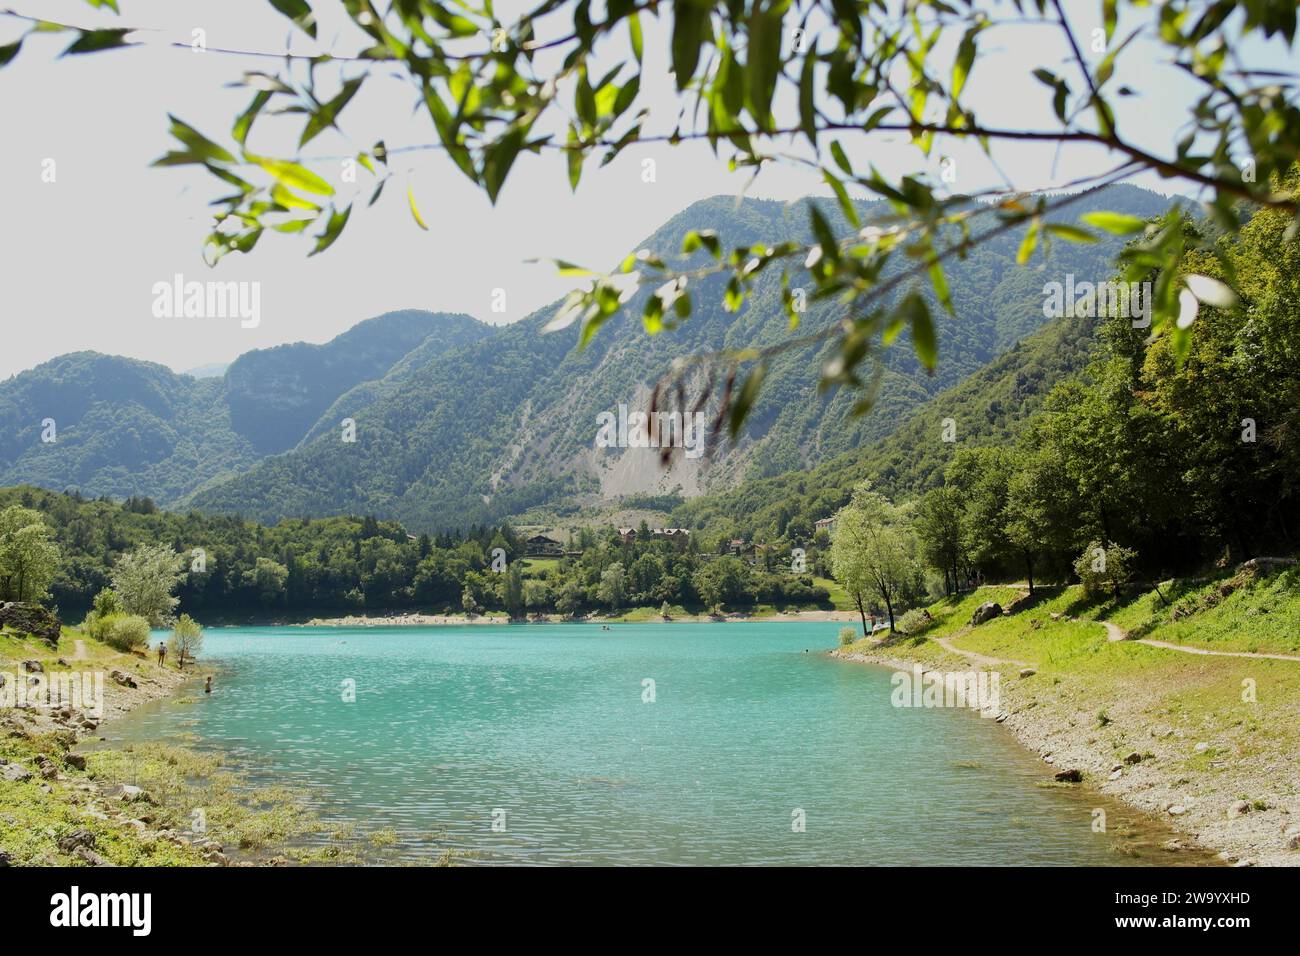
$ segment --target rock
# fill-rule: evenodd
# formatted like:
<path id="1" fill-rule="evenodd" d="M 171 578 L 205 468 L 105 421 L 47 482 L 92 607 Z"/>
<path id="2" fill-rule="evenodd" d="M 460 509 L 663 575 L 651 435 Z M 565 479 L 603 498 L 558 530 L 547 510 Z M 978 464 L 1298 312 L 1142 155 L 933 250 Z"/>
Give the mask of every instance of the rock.
<path id="1" fill-rule="evenodd" d="M 120 670 L 115 669 L 110 672 L 110 678 L 115 682 L 122 686 L 134 689 L 138 687 L 136 681 L 129 675 Z"/>
<path id="2" fill-rule="evenodd" d="M 1284 844 L 1287 850 L 1300 850 L 1300 829 L 1294 828 L 1284 833 Z"/>
<path id="3" fill-rule="evenodd" d="M 22 662 L 21 666 L 23 673 L 44 673 L 43 665 L 39 662 L 34 660 L 27 660 Z"/>
<path id="4" fill-rule="evenodd" d="M 40 769 L 40 776 L 46 780 L 53 780 L 57 778 L 58 774 L 57 767 L 52 764 L 45 764 Z"/>
<path id="5" fill-rule="evenodd" d="M 128 803 L 154 803 L 150 795 L 137 786 L 129 785 L 122 785 L 118 798 L 121 802 Z"/>
<path id="6" fill-rule="evenodd" d="M 84 845 L 74 850 L 73 855 L 83 860 L 93 866 L 104 867 L 113 865 L 109 861 Z"/>
<path id="7" fill-rule="evenodd" d="M 1124 759 L 1124 763 L 1128 765 L 1135 765 L 1143 761 L 1143 756 L 1139 753 L 1135 751 L 1128 754 Z"/>
<path id="8" fill-rule="evenodd" d="M 1111 780 L 1116 780 L 1121 778 L 1123 773 L 1122 768 L 1116 768 L 1111 771 L 1109 778 Z"/>
<path id="9" fill-rule="evenodd" d="M 1209 749 L 1209 744 L 1204 742 L 1199 742 L 1195 745 L 1194 750 L 1195 752 L 1200 753 L 1204 752 Z"/>
<path id="10" fill-rule="evenodd" d="M 1247 801 L 1241 800 L 1236 801 L 1228 808 L 1227 815 L 1229 819 L 1234 819 L 1246 815 L 1250 810 L 1250 805 Z"/>
<path id="11" fill-rule="evenodd" d="M 85 771 L 87 763 L 84 755 L 72 753 L 67 753 L 64 758 L 66 764 L 80 771 Z"/>
<path id="12" fill-rule="evenodd" d="M 57 647 L 63 624 L 57 616 L 45 608 L 37 604 L 22 602 L 0 602 L 0 627 L 6 627 L 44 641 L 53 649 Z"/>
<path id="13" fill-rule="evenodd" d="M 0 868 L 9 867 L 12 862 L 12 857 L 7 851 L 0 847 Z"/>
<path id="14" fill-rule="evenodd" d="M 1174 804 L 1169 807 L 1167 811 L 1170 815 L 1178 816 L 1186 813 L 1187 809 L 1184 805 L 1178 804 Z"/>
<path id="15" fill-rule="evenodd" d="M 1083 773 L 1080 769 L 1074 768 L 1057 771 L 1054 775 L 1054 779 L 1058 782 L 1078 783 L 1082 782 L 1083 777 Z"/>
<path id="16" fill-rule="evenodd" d="M 93 849 L 96 844 L 96 836 L 89 830 L 82 828 L 74 831 L 58 839 L 57 844 L 61 852 L 72 853 L 79 848 Z"/>
<path id="17" fill-rule="evenodd" d="M 995 602 L 986 602 L 978 607 L 973 614 L 971 620 L 972 625 L 977 626 L 1002 615 L 1003 611 L 1002 607 Z"/>
<path id="18" fill-rule="evenodd" d="M 20 765 L 14 764 L 7 764 L 0 768 L 0 776 L 9 781 L 22 783 L 33 779 L 33 774 Z"/>
<path id="19" fill-rule="evenodd" d="M 1019 673 L 1019 677 L 1023 679 L 1034 676 L 1037 672 L 1036 669 L 1029 667 L 1020 669 Z"/>
<path id="20" fill-rule="evenodd" d="M 1050 612 L 1050 618 L 1052 621 L 1056 621 L 1060 620 L 1062 616 L 1062 612 Z"/>
<path id="21" fill-rule="evenodd" d="M 1186 849 L 1186 845 L 1182 841 L 1175 839 L 1171 839 L 1162 843 L 1162 848 L 1167 851 L 1172 852 L 1178 852 Z"/>

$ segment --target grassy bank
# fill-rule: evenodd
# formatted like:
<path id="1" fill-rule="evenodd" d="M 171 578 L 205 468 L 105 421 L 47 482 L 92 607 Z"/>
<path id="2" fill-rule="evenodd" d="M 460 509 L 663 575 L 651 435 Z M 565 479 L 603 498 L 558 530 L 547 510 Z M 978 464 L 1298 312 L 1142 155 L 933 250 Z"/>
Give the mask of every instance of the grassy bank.
<path id="1" fill-rule="evenodd" d="M 1162 583 L 1167 606 L 1153 588 L 1102 601 L 1087 600 L 1079 587 L 1041 589 L 1029 600 L 1019 588 L 987 588 L 931 606 L 934 623 L 920 634 L 877 643 L 862 639 L 840 651 L 880 662 L 919 663 L 936 670 L 992 669 L 1000 672 L 1005 725 L 1049 763 L 1045 770 L 1080 769 L 1085 783 L 1165 819 L 1196 842 L 1222 851 L 1225 861 L 1278 865 L 1300 864 L 1300 785 L 1293 772 L 1300 754 L 1300 662 L 1200 655 L 1139 643 L 1145 639 L 1216 651 L 1295 651 L 1300 630 L 1300 596 L 1293 568 L 1225 575 L 1215 581 Z M 996 601 L 1012 612 L 976 627 L 969 626 L 973 611 L 985 601 Z M 1131 639 L 1111 641 L 1103 620 L 1118 626 Z"/>

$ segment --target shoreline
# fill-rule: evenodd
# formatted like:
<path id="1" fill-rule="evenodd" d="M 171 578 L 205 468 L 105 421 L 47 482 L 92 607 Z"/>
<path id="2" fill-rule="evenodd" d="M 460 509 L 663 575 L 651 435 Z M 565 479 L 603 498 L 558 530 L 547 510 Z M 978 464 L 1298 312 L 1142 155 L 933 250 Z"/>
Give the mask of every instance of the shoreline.
<path id="1" fill-rule="evenodd" d="M 424 627 L 481 625 L 570 624 L 600 624 L 745 623 L 788 623 L 811 622 L 840 623 L 857 622 L 857 612 L 823 609 L 756 614 L 735 612 L 716 617 L 705 614 L 674 615 L 666 619 L 657 614 L 645 618 L 593 615 L 577 618 L 556 614 L 543 614 L 513 619 L 502 615 L 427 614 L 417 612 L 370 615 L 346 615 L 313 619 L 303 622 L 261 622 L 236 626 L 259 627 L 265 626 L 302 627 Z"/>
<path id="2" fill-rule="evenodd" d="M 1124 708 L 1117 697 L 1070 703 L 1071 712 L 1055 712 L 1069 695 L 1059 692 L 1050 700 L 1043 685 L 1012 674 L 1000 684 L 1001 710 L 996 720 L 1018 744 L 1045 764 L 1045 779 L 1060 770 L 1080 770 L 1083 774 L 1082 787 L 1119 802 L 1187 839 L 1166 847 L 1172 851 L 1203 849 L 1228 866 L 1295 866 L 1300 860 L 1278 844 L 1276 835 L 1253 814 L 1246 813 L 1233 817 L 1220 810 L 1215 816 L 1212 805 L 1231 806 L 1238 798 L 1229 781 L 1220 781 L 1203 772 L 1195 782 L 1212 786 L 1211 793 L 1189 796 L 1193 789 L 1188 770 L 1176 768 L 1177 756 L 1167 742 L 1186 740 L 1183 731 L 1172 729 L 1159 733 L 1151 726 L 1141 759 L 1135 764 L 1119 761 L 1100 744 L 1099 737 L 1078 719 L 1084 711 L 1118 713 Z M 892 655 L 884 651 L 851 651 L 839 648 L 826 652 L 832 659 L 908 672 L 918 663 L 924 673 L 943 670 L 933 662 Z M 958 671 L 995 669 L 945 655 Z"/>

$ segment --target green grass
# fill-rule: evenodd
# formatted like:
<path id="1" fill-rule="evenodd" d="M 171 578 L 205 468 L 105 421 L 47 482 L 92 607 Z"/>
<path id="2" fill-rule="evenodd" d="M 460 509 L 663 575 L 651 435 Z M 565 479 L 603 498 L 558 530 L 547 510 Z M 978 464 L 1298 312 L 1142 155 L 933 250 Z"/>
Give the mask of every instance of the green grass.
<path id="1" fill-rule="evenodd" d="M 527 558 L 522 561 L 525 577 L 540 577 L 544 574 L 559 569 L 561 558 Z"/>
<path id="2" fill-rule="evenodd" d="M 857 611 L 856 605 L 840 584 L 830 578 L 813 577 L 813 586 L 819 586 L 824 588 L 829 592 L 831 602 L 836 610 L 849 611 Z"/>
<path id="3" fill-rule="evenodd" d="M 1245 572 L 1226 574 L 1213 582 L 1190 586 L 1166 581 L 1159 590 L 1170 603 L 1166 605 L 1153 590 L 1127 600 L 1110 612 L 1110 619 L 1130 635 L 1217 650 L 1300 655 L 1300 566 L 1293 565 L 1258 573 Z"/>

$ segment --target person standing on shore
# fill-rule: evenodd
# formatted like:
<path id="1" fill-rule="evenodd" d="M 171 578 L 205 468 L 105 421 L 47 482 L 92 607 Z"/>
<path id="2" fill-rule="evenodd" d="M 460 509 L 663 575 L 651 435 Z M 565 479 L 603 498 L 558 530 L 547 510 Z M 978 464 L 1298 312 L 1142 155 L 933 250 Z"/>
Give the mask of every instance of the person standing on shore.
<path id="1" fill-rule="evenodd" d="M 209 674 L 206 679 L 205 686 L 205 694 L 212 694 L 212 678 Z"/>
<path id="2" fill-rule="evenodd" d="M 166 646 L 164 642 L 159 642 L 157 649 L 159 666 L 165 666 Z"/>

